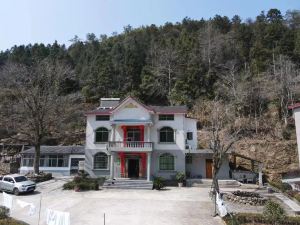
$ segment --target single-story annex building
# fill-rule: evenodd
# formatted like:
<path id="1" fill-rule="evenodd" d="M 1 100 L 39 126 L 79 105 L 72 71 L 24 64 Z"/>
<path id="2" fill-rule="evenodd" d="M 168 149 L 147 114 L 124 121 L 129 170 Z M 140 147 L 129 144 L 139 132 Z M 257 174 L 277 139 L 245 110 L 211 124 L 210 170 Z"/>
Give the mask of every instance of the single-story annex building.
<path id="1" fill-rule="evenodd" d="M 79 161 L 84 161 L 85 157 L 85 150 L 84 146 L 41 146 L 40 169 L 40 171 L 53 173 L 51 174 L 55 175 L 59 175 L 68 176 L 74 174 L 78 172 Z M 33 171 L 33 165 L 35 149 L 34 147 L 30 148 L 30 149 L 22 151 L 21 154 L 22 158 L 21 162 L 20 173 L 23 174 Z"/>

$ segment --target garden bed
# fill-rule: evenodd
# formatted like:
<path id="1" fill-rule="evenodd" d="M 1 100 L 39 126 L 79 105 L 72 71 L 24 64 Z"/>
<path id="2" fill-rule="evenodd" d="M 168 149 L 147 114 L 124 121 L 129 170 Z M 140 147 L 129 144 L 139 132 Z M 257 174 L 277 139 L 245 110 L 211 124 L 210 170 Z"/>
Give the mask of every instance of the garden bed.
<path id="1" fill-rule="evenodd" d="M 227 225 L 272 225 L 272 222 L 268 220 L 265 216 L 261 214 L 243 213 L 237 213 L 239 214 L 234 214 L 233 217 L 227 216 L 224 218 L 223 219 Z M 300 217 L 296 216 L 298 217 L 286 217 L 284 221 L 280 222 L 276 222 L 277 225 L 300 225 Z"/>
<path id="2" fill-rule="evenodd" d="M 52 179 L 53 177 L 52 178 L 52 173 L 48 173 L 40 172 L 38 175 L 33 173 L 34 172 L 26 174 L 26 176 L 28 179 L 37 183 L 44 182 Z"/>
<path id="3" fill-rule="evenodd" d="M 63 189 L 66 190 L 84 191 L 89 190 L 99 190 L 99 186 L 102 186 L 105 180 L 105 178 L 104 177 L 96 178 L 89 178 L 82 176 L 76 176 L 72 181 L 68 182 L 63 185 Z"/>
<path id="4" fill-rule="evenodd" d="M 229 193 L 224 195 L 224 200 L 230 201 L 235 203 L 249 205 L 256 206 L 260 206 L 264 205 L 267 201 L 267 199 L 259 195 L 258 193 L 250 192 L 234 191 L 236 192 Z"/>

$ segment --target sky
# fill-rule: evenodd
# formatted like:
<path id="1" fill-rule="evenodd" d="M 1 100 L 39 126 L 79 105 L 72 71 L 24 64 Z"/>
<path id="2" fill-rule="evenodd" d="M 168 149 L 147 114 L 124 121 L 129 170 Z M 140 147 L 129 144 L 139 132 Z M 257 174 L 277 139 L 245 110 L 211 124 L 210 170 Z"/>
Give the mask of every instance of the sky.
<path id="1" fill-rule="evenodd" d="M 240 15 L 243 20 L 250 18 L 255 18 L 262 10 L 267 11 L 271 8 L 278 8 L 283 14 L 290 9 L 300 9 L 300 0 L 193 0 L 0 0 L 0 51 L 9 49 L 15 45 L 19 45 L 32 43 L 42 43 L 47 44 L 52 43 L 56 40 L 61 44 L 69 45 L 72 38 L 76 35 L 84 41 L 87 33 L 93 33 L 98 37 L 102 34 L 110 35 L 114 32 L 121 33 L 124 26 L 130 25 L 134 28 L 144 25 L 152 25 L 150 24 L 162 25 L 167 22 L 180 22 L 183 18 L 188 17 L 192 19 L 197 19 L 214 17 L 217 14 L 231 18 L 235 15 Z"/>

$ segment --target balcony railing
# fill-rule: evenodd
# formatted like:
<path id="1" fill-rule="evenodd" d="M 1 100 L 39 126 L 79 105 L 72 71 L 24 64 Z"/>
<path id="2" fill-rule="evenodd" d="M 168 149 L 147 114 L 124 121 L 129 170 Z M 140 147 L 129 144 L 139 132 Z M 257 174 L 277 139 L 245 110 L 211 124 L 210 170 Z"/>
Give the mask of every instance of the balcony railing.
<path id="1" fill-rule="evenodd" d="M 114 142 L 109 142 L 108 147 L 110 150 L 119 151 L 127 151 L 125 150 L 129 151 L 136 150 L 147 151 L 151 151 L 153 146 L 152 142 L 133 141 L 132 141 L 112 141 Z"/>

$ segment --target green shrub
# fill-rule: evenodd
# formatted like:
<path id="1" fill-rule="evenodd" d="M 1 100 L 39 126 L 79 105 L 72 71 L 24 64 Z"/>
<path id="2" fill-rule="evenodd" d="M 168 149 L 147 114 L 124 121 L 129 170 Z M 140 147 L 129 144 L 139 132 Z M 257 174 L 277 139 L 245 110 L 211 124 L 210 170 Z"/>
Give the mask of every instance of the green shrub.
<path id="1" fill-rule="evenodd" d="M 8 218 L 10 210 L 8 208 L 4 206 L 0 206 L 0 220 L 7 218 Z"/>
<path id="2" fill-rule="evenodd" d="M 42 182 L 44 182 L 52 179 L 53 177 L 52 178 L 52 173 L 47 173 L 41 172 L 37 175 L 33 174 L 30 174 L 26 175 L 29 179 L 37 183 Z"/>
<path id="3" fill-rule="evenodd" d="M 75 188 L 75 182 L 73 181 L 69 181 L 71 182 L 68 182 L 63 185 L 63 189 L 66 190 L 71 190 Z"/>
<path id="4" fill-rule="evenodd" d="M 164 183 L 164 179 L 161 177 L 154 177 L 153 184 L 153 189 L 159 190 L 165 187 Z"/>
<path id="5" fill-rule="evenodd" d="M 270 180 L 269 184 L 274 187 L 278 189 L 283 192 L 285 192 L 289 190 L 292 190 L 292 186 L 291 185 L 287 183 L 283 183 L 280 181 L 273 181 L 271 182 Z"/>
<path id="6" fill-rule="evenodd" d="M 261 214 L 243 213 L 236 213 L 238 214 L 233 214 L 232 217 L 228 215 L 225 217 L 223 219 L 227 225 L 235 225 L 254 224 L 271 224 L 271 221 L 270 221 L 265 217 Z M 283 221 L 277 221 L 277 223 L 275 224 L 282 225 L 300 225 L 300 217 L 298 216 L 295 217 L 293 216 L 291 217 L 285 217 L 287 218 Z"/>
<path id="7" fill-rule="evenodd" d="M 0 220 L 0 225 L 30 225 L 24 222 L 20 221 L 10 218 L 5 218 L 7 219 Z"/>
<path id="8" fill-rule="evenodd" d="M 80 190 L 99 190 L 99 185 L 103 185 L 105 178 L 104 177 L 98 178 L 88 178 L 85 176 L 75 176 L 73 180 L 69 182 L 64 184 L 63 187 L 64 190 L 72 190 L 76 187 Z"/>
<path id="9" fill-rule="evenodd" d="M 182 172 L 178 172 L 176 175 L 176 179 L 179 183 L 183 183 L 186 178 L 185 174 Z"/>
<path id="10" fill-rule="evenodd" d="M 277 203 L 272 201 L 268 201 L 265 206 L 263 214 L 265 218 L 273 224 L 276 224 L 277 222 L 281 222 L 285 220 L 286 216 L 286 214 L 283 208 Z"/>
<path id="11" fill-rule="evenodd" d="M 300 201 L 300 193 L 298 193 L 293 196 L 299 203 Z"/>

